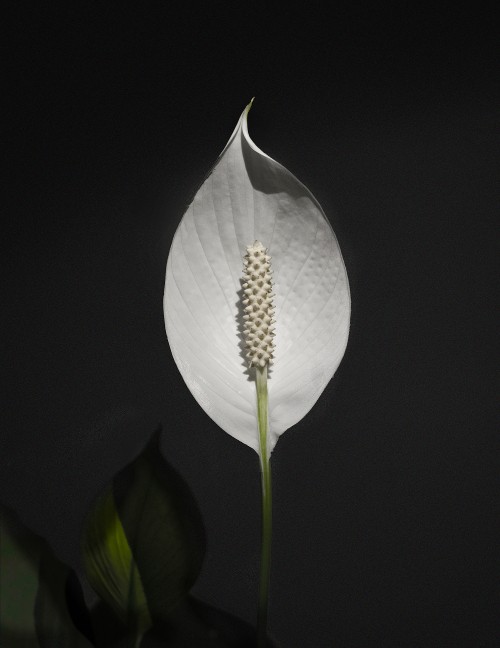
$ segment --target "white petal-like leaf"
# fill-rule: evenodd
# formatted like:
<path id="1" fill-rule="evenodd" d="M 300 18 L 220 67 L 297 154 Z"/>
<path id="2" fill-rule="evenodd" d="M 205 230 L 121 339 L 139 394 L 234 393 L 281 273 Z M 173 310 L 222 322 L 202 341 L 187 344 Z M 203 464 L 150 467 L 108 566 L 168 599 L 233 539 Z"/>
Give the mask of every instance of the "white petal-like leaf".
<path id="1" fill-rule="evenodd" d="M 346 270 L 335 235 L 319 204 L 306 187 L 290 172 L 259 149 L 248 136 L 247 118 L 251 103 L 244 111 L 230 139 L 212 171 L 198 191 L 183 217 L 174 237 L 167 263 L 164 305 L 166 330 L 172 354 L 187 385 L 202 408 L 226 432 L 259 452 L 255 384 L 242 350 L 241 327 L 241 279 L 245 248 L 257 239 L 267 247 L 272 258 L 276 314 L 275 357 L 269 376 L 269 443 L 271 451 L 281 434 L 304 417 L 314 404 L 332 377 L 344 354 L 349 331 L 350 299 Z"/>

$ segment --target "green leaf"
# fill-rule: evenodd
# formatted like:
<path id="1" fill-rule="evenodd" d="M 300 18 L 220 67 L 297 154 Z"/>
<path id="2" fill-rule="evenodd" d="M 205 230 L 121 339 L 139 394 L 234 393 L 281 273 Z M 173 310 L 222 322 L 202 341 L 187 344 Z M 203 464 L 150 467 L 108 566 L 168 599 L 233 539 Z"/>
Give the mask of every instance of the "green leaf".
<path id="1" fill-rule="evenodd" d="M 38 539 L 22 530 L 15 522 L 11 514 L 2 509 L 0 513 L 0 645 L 10 648 L 39 648 L 34 623 L 34 604 L 38 586 L 38 564 L 40 552 L 40 544 Z"/>
<path id="2" fill-rule="evenodd" d="M 120 620 L 137 634 L 142 634 L 151 626 L 151 620 L 144 591 L 139 572 L 115 505 L 115 500 L 112 488 L 108 487 L 105 493 L 98 499 L 89 515 L 85 526 L 83 548 L 84 565 L 89 582 L 102 599 L 112 608 Z"/>
<path id="3" fill-rule="evenodd" d="M 152 624 L 171 624 L 174 611 L 187 595 L 198 575 L 203 557 L 204 534 L 198 509 L 186 485 L 161 456 L 158 445 L 160 436 L 158 432 L 144 451 L 128 466 L 117 474 L 90 512 L 84 530 L 83 547 L 85 568 L 91 585 L 122 621 L 139 636 Z"/>
<path id="4" fill-rule="evenodd" d="M 71 572 L 64 564 L 57 560 L 50 551 L 46 551 L 40 556 L 39 577 L 39 586 L 35 602 L 35 622 L 40 648 L 90 648 L 91 642 L 82 635 L 74 626 L 68 611 L 66 601 L 66 587 Z"/>
<path id="5" fill-rule="evenodd" d="M 91 644 L 73 625 L 66 603 L 65 587 L 72 570 L 54 556 L 46 541 L 25 528 L 10 511 L 0 507 L 0 645 L 4 648 L 90 648 Z"/>

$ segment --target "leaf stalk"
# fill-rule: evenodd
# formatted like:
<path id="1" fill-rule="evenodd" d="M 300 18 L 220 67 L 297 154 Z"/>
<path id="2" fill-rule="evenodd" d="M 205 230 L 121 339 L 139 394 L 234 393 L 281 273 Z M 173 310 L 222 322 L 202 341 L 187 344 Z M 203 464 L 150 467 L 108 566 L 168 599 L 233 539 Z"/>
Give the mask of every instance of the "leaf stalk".
<path id="1" fill-rule="evenodd" d="M 265 648 L 267 635 L 268 604 L 270 579 L 272 524 L 272 505 L 271 472 L 268 448 L 268 400 L 267 377 L 267 365 L 262 368 L 256 367 L 257 412 L 258 417 L 261 475 L 262 505 L 262 530 L 260 576 L 257 624 L 257 648 Z"/>

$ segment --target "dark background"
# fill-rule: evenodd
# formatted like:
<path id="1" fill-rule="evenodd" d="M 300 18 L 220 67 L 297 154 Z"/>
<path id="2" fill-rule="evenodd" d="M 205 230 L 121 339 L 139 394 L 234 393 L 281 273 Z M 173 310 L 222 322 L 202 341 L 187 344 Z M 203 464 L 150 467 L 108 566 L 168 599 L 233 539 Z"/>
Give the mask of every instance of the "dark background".
<path id="1" fill-rule="evenodd" d="M 164 454 L 187 481 L 202 511 L 207 533 L 207 554 L 195 595 L 254 624 L 256 607 L 260 522 L 258 456 L 221 431 L 197 405 L 176 370 L 164 332 L 162 302 L 165 263 L 173 233 L 193 193 L 229 137 L 244 106 L 255 95 L 249 128 L 257 145 L 296 174 L 315 194 L 332 222 L 344 255 L 352 292 L 352 322 L 348 349 L 338 372 L 312 411 L 280 440 L 273 456 L 275 518 L 270 630 L 284 648 L 482 648 L 498 646 L 495 502 L 493 319 L 494 219 L 498 203 L 495 63 L 492 17 L 479 8 L 439 7 L 428 13 L 403 1 L 366 10 L 353 3 L 334 5 L 329 16 L 308 2 L 298 8 L 252 3 L 137 3 L 135 10 L 118 4 L 89 2 L 79 5 L 12 4 L 5 21 L 3 99 L 9 108 L 2 141 L 8 165 L 3 174 L 2 412 L 0 458 L 0 497 L 39 532 L 48 536 L 60 556 L 78 566 L 79 531 L 87 506 L 115 471 L 133 458 L 159 420 L 164 425 Z"/>

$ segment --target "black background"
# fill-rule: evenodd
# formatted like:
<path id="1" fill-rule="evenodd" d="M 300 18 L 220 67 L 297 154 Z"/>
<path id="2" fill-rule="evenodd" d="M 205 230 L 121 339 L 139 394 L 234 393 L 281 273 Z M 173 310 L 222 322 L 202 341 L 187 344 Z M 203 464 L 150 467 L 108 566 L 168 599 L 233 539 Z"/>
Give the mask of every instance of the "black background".
<path id="1" fill-rule="evenodd" d="M 16 508 L 31 526 L 48 536 L 61 557 L 77 565 L 80 527 L 87 506 L 110 476 L 133 457 L 160 420 L 164 426 L 164 454 L 187 481 L 203 513 L 208 541 L 204 568 L 194 591 L 200 598 L 255 623 L 260 517 L 258 461 L 255 453 L 222 432 L 196 404 L 175 367 L 164 332 L 162 302 L 165 263 L 173 233 L 196 187 L 225 144 L 245 104 L 255 95 L 249 129 L 257 145 L 292 171 L 313 191 L 331 220 L 344 255 L 352 292 L 352 323 L 347 352 L 337 374 L 311 412 L 281 438 L 273 456 L 275 518 L 270 629 L 283 648 L 484 648 L 498 645 L 494 513 L 496 473 L 493 422 L 493 275 L 498 133 L 495 129 L 495 64 L 490 14 L 450 4 L 427 13 L 404 2 L 364 9 L 354 3 L 334 5 L 329 15 L 307 2 L 300 6 L 248 3 L 137 3 L 136 7 L 90 2 L 79 5 L 11 4 L 4 50 L 8 73 L 1 92 L 9 110 L 3 138 L 8 166 L 3 175 L 2 421 L 0 471 L 1 500 Z"/>

